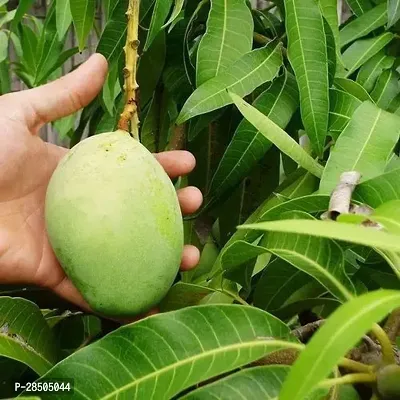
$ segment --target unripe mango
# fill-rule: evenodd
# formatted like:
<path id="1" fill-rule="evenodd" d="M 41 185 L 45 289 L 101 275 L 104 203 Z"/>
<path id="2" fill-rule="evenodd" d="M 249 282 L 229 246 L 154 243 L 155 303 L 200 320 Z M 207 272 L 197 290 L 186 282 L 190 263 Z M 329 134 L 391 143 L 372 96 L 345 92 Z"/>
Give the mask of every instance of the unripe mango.
<path id="1" fill-rule="evenodd" d="M 52 176 L 47 190 L 45 206 L 46 228 L 52 248 L 64 271 L 94 310 L 107 316 L 133 316 L 147 311 L 160 302 L 172 285 L 178 271 L 183 248 L 183 222 L 176 191 L 171 181 L 154 156 L 141 144 L 126 132 L 121 130 L 94 136 L 84 140 L 70 150 L 62 160 Z"/>

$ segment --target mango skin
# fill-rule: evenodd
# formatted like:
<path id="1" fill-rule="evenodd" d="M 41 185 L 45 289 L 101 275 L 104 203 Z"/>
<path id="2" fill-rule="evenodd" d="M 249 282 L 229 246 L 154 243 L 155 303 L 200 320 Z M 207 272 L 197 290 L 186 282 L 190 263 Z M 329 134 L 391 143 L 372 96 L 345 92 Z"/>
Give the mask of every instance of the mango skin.
<path id="1" fill-rule="evenodd" d="M 146 312 L 159 303 L 171 287 L 178 272 L 183 249 L 183 222 L 176 191 L 170 179 L 156 159 L 146 148 L 123 130 L 97 135 L 84 140 L 71 149 L 61 161 L 50 180 L 46 195 L 45 208 L 46 227 L 50 242 L 56 256 L 65 272 L 95 312 L 108 316 L 133 316 Z"/>

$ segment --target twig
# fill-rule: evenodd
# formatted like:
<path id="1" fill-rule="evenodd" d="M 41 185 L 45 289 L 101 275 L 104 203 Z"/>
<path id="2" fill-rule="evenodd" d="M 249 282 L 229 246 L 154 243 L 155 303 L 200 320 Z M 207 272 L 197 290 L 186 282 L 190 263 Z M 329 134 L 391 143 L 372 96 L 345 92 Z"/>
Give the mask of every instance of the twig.
<path id="1" fill-rule="evenodd" d="M 394 343 L 396 340 L 397 336 L 399 336 L 400 332 L 400 308 L 397 308 L 391 313 L 384 326 L 384 329 L 388 336 L 390 341 Z"/>
<path id="2" fill-rule="evenodd" d="M 328 379 L 324 380 L 318 384 L 318 388 L 329 388 L 335 385 L 351 384 L 358 383 L 372 383 L 376 381 L 376 375 L 369 373 L 358 373 L 356 374 L 349 374 L 338 378 Z"/>
<path id="3" fill-rule="evenodd" d="M 325 321 L 323 320 L 318 320 L 305 325 L 295 329 L 290 332 L 299 339 L 302 343 L 306 343 L 311 337 Z"/>
<path id="4" fill-rule="evenodd" d="M 138 36 L 139 24 L 139 20 L 140 0 L 129 0 L 129 5 L 126 14 L 128 19 L 127 40 L 124 49 L 126 57 L 126 65 L 124 69 L 125 85 L 124 84 L 125 94 L 125 106 L 120 118 L 117 128 L 130 132 L 135 139 L 139 140 L 139 123 L 137 97 L 137 91 L 139 88 L 136 77 L 137 73 L 138 49 L 140 44 Z"/>
<path id="5" fill-rule="evenodd" d="M 391 342 L 385 331 L 383 330 L 381 326 L 375 323 L 372 328 L 371 331 L 379 342 L 381 346 L 382 353 L 382 357 L 383 361 L 387 364 L 395 364 L 396 362 L 394 350 Z"/>
<path id="6" fill-rule="evenodd" d="M 352 195 L 356 187 L 360 180 L 361 176 L 360 172 L 354 171 L 349 171 L 351 172 L 346 172 L 341 175 L 339 183 L 336 187 L 332 193 L 329 206 L 328 217 L 330 219 L 336 220 L 340 214 L 345 214 L 349 213 Z"/>

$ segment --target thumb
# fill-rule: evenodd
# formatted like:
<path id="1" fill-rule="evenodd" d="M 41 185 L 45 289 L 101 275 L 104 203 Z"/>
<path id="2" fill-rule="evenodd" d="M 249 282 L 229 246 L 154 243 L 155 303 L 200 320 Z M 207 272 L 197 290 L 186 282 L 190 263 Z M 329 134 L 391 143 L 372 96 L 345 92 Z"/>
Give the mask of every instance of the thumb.
<path id="1" fill-rule="evenodd" d="M 106 78 L 108 67 L 106 59 L 101 54 L 94 54 L 83 64 L 79 68 L 57 80 L 36 88 L 14 93 L 15 99 L 24 121 L 30 130 L 35 131 L 39 130 L 43 125 L 74 113 L 86 106 L 96 97 L 101 90 Z"/>

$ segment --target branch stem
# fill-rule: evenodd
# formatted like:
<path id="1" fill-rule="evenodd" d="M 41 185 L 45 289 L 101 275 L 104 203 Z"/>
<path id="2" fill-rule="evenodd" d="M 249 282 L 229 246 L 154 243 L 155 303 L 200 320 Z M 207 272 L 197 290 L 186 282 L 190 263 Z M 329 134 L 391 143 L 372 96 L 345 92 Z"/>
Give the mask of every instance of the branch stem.
<path id="1" fill-rule="evenodd" d="M 126 59 L 126 64 L 124 70 L 125 83 L 124 87 L 125 93 L 125 106 L 120 118 L 118 125 L 119 129 L 129 132 L 136 140 L 139 140 L 139 122 L 140 124 L 138 113 L 138 92 L 139 86 L 137 82 L 138 49 L 140 44 L 138 35 L 139 27 L 139 20 L 140 0 L 129 0 L 129 5 L 126 14 L 128 19 L 127 36 L 127 40 L 124 48 Z"/>
<path id="2" fill-rule="evenodd" d="M 328 379 L 321 381 L 318 385 L 319 388 L 329 388 L 336 385 L 350 384 L 359 383 L 372 383 L 376 381 L 376 375 L 369 373 L 356 373 L 354 374 L 350 374 L 337 378 Z"/>

